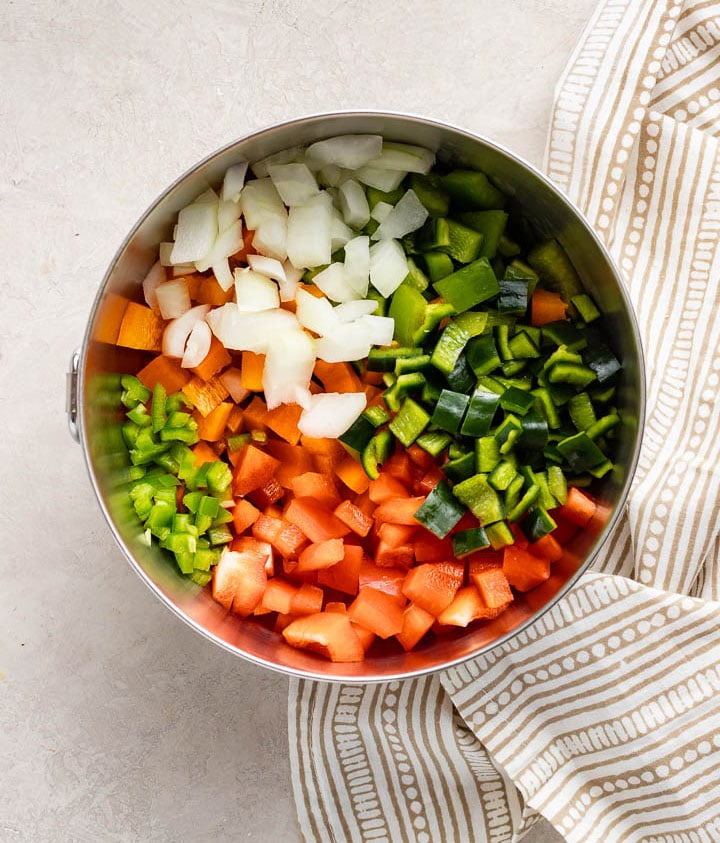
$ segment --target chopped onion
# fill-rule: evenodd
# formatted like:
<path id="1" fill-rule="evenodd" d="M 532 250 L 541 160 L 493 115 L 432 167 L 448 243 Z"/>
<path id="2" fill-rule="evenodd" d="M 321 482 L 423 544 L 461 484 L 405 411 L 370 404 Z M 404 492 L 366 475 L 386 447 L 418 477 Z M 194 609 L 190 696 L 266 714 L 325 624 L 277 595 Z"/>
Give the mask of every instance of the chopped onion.
<path id="1" fill-rule="evenodd" d="M 331 259 L 331 243 L 332 203 L 330 197 L 325 191 L 316 196 L 306 204 L 292 207 L 289 212 L 287 239 L 287 255 L 293 265 L 299 268 L 312 267 L 329 264 Z"/>
<path id="2" fill-rule="evenodd" d="M 347 242 L 344 247 L 345 259 L 345 264 L 347 280 L 360 297 L 364 298 L 368 292 L 370 267 L 369 236 L 361 235 Z"/>
<path id="3" fill-rule="evenodd" d="M 331 250 L 333 253 L 343 247 L 348 242 L 355 237 L 355 233 L 343 220 L 340 212 L 333 208 L 333 212 L 331 223 Z"/>
<path id="4" fill-rule="evenodd" d="M 363 228 L 370 219 L 370 211 L 365 191 L 356 179 L 349 179 L 341 183 L 338 190 L 338 197 L 339 207 L 346 224 L 355 228 Z"/>
<path id="5" fill-rule="evenodd" d="M 161 316 L 167 320 L 176 319 L 189 310 L 191 306 L 191 302 L 186 278 L 181 278 L 171 281 L 167 281 L 163 284 L 159 285 L 156 290 L 156 297 L 160 311 Z"/>
<path id="6" fill-rule="evenodd" d="M 318 358 L 330 363 L 337 362 L 348 362 L 362 359 L 368 356 L 372 344 L 372 329 L 360 319 L 354 322 L 342 324 L 333 331 L 328 332 L 315 341 L 315 351 Z"/>
<path id="7" fill-rule="evenodd" d="M 172 266 L 171 256 L 174 245 L 174 242 L 161 242 L 159 245 L 159 261 L 162 266 L 167 267 Z"/>
<path id="8" fill-rule="evenodd" d="M 237 203 L 245 183 L 248 166 L 248 161 L 243 161 L 228 168 L 225 174 L 222 189 L 222 198 L 223 202 L 229 201 L 233 203 Z"/>
<path id="9" fill-rule="evenodd" d="M 378 305 L 377 301 L 370 299 L 351 301 L 338 305 L 334 308 L 334 312 L 339 321 L 345 323 L 354 321 L 363 316 L 371 314 L 377 309 Z"/>
<path id="10" fill-rule="evenodd" d="M 367 402 L 365 394 L 361 393 L 323 393 L 312 395 L 298 422 L 298 429 L 305 435 L 314 438 L 337 438 L 347 431 L 364 410 Z"/>
<path id="11" fill-rule="evenodd" d="M 247 228 L 251 230 L 257 230 L 266 219 L 270 218 L 285 217 L 287 213 L 285 206 L 270 178 L 260 178 L 249 181 L 243 189 L 240 198 L 240 204 Z"/>
<path id="12" fill-rule="evenodd" d="M 278 280 L 280 291 L 280 296 L 281 302 L 293 301 L 296 297 L 298 290 L 299 283 L 303 275 L 302 271 L 296 268 L 287 260 L 283 262 L 283 267 L 285 274 L 285 280 Z"/>
<path id="13" fill-rule="evenodd" d="M 242 373 L 240 369 L 233 367 L 226 369 L 218 376 L 220 381 L 227 389 L 233 401 L 237 404 L 241 403 L 251 392 L 242 385 Z"/>
<path id="14" fill-rule="evenodd" d="M 210 309 L 209 305 L 205 304 L 193 307 L 178 318 L 171 321 L 164 330 L 162 344 L 162 353 L 167 356 L 178 358 L 183 358 L 188 337 L 197 322 L 204 320 Z"/>
<path id="15" fill-rule="evenodd" d="M 207 321 L 215 335 L 226 348 L 239 351 L 246 350 L 265 354 L 269 343 L 275 334 L 290 330 L 297 329 L 298 321 L 293 313 L 282 309 L 268 310 L 251 313 L 244 313 L 239 311 L 234 301 L 220 307 L 215 308 L 207 314 Z"/>
<path id="16" fill-rule="evenodd" d="M 372 344 L 382 346 L 386 346 L 392 343 L 394 331 L 394 319 L 391 317 L 387 317 L 372 315 L 364 315 L 358 320 L 363 324 L 369 328 Z"/>
<path id="17" fill-rule="evenodd" d="M 196 271 L 203 272 L 220 264 L 226 259 L 240 250 L 243 246 L 242 220 L 238 219 L 218 236 L 209 254 L 200 261 L 195 262 Z M 226 284 L 221 284 L 225 290 L 230 288 L 232 280 L 228 283 L 225 277 Z"/>
<path id="18" fill-rule="evenodd" d="M 276 259 L 257 254 L 250 254 L 247 259 L 249 265 L 252 270 L 276 281 L 286 281 L 285 269 L 282 263 Z"/>
<path id="19" fill-rule="evenodd" d="M 331 300 L 337 302 L 347 302 L 359 298 L 359 294 L 355 290 L 348 281 L 344 264 L 340 262 L 336 262 L 331 264 L 315 276 L 313 280 L 316 286 Z"/>
<path id="20" fill-rule="evenodd" d="M 399 239 L 421 227 L 428 216 L 428 212 L 413 190 L 409 188 L 394 207 L 372 235 L 373 240 L 392 238 Z"/>
<path id="21" fill-rule="evenodd" d="M 288 218 L 284 211 L 283 214 L 272 217 L 266 217 L 256 230 L 253 239 L 253 247 L 263 255 L 280 260 L 285 260 L 287 256 L 287 232 Z"/>
<path id="22" fill-rule="evenodd" d="M 319 190 L 315 177 L 304 163 L 288 163 L 286 164 L 272 164 L 268 166 L 268 174 L 283 201 L 287 206 L 302 205 L 309 201 L 314 196 L 318 194 Z"/>
<path id="23" fill-rule="evenodd" d="M 407 259 L 400 243 L 394 239 L 380 240 L 370 248 L 370 282 L 386 299 L 400 286 L 408 272 Z"/>
<path id="24" fill-rule="evenodd" d="M 211 251 L 218 233 L 218 203 L 203 202 L 190 205 L 180 211 L 178 217 L 178 231 L 170 258 L 172 264 L 179 264 L 197 261 L 203 258 Z"/>
<path id="25" fill-rule="evenodd" d="M 254 312 L 277 309 L 280 303 L 277 285 L 267 277 L 249 268 L 235 270 L 235 292 L 237 309 L 241 312 Z"/>
<path id="26" fill-rule="evenodd" d="M 393 206 L 386 202 L 380 200 L 374 207 L 371 213 L 371 217 L 381 225 L 393 211 Z"/>
<path id="27" fill-rule="evenodd" d="M 375 188 L 384 192 L 389 192 L 395 190 L 400 184 L 406 176 L 406 171 L 395 171 L 377 168 L 371 165 L 368 165 L 357 170 L 355 174 L 356 178 L 362 183 Z"/>
<path id="28" fill-rule="evenodd" d="M 199 365 L 205 358 L 209 352 L 212 339 L 212 334 L 209 325 L 204 321 L 198 321 L 195 324 L 187 340 L 186 349 L 181 362 L 181 367 L 186 368 L 192 368 Z"/>
<path id="29" fill-rule="evenodd" d="M 270 155 L 251 165 L 252 172 L 258 179 L 268 177 L 268 167 L 273 164 L 284 164 L 296 161 L 301 161 L 303 157 L 303 152 L 301 146 L 292 146 Z"/>
<path id="30" fill-rule="evenodd" d="M 194 263 L 186 263 L 184 264 L 179 264 L 172 266 L 170 270 L 173 278 L 177 278 L 185 276 L 192 275 L 195 271 L 195 267 Z"/>
<path id="31" fill-rule="evenodd" d="M 432 151 L 422 147 L 395 142 L 385 141 L 382 147 L 382 154 L 371 162 L 373 168 L 409 172 L 424 174 L 428 173 L 435 161 L 435 155 Z"/>
<path id="32" fill-rule="evenodd" d="M 325 187 L 337 187 L 347 176 L 347 171 L 335 165 L 330 164 L 319 170 L 316 174 L 317 179 L 319 184 Z"/>
<path id="33" fill-rule="evenodd" d="M 381 155 L 383 146 L 382 137 L 378 135 L 366 135 L 359 134 L 337 136 L 311 144 L 305 151 L 305 160 L 310 169 L 317 170 L 330 165 L 353 170 L 358 168 Z"/>
<path id="34" fill-rule="evenodd" d="M 339 321 L 333 307 L 328 299 L 317 297 L 302 289 L 298 289 L 296 299 L 296 316 L 299 323 L 304 327 L 322 336 L 337 330 L 339 326 Z"/>
<path id="35" fill-rule="evenodd" d="M 268 409 L 272 409 L 283 403 L 294 403 L 298 394 L 298 389 L 307 390 L 309 386 L 316 359 L 312 339 L 305 331 L 298 329 L 275 334 L 268 343 L 263 373 L 263 390 Z"/>
<path id="36" fill-rule="evenodd" d="M 217 204 L 219 201 L 219 196 L 212 187 L 208 187 L 204 192 L 198 195 L 192 204 Z"/>
<path id="37" fill-rule="evenodd" d="M 166 275 L 164 267 L 158 259 L 149 270 L 143 281 L 143 294 L 147 305 L 157 312 L 159 308 L 156 293 L 156 288 L 166 280 Z"/>
<path id="38" fill-rule="evenodd" d="M 218 206 L 218 230 L 221 234 L 241 218 L 241 211 L 239 203 L 230 201 L 221 201 Z"/>

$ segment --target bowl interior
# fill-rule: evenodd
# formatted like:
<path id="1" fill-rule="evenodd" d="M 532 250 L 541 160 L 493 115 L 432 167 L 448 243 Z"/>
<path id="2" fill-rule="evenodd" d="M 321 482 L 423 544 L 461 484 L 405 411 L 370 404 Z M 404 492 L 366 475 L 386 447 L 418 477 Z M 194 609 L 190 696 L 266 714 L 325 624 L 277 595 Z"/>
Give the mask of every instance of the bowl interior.
<path id="1" fill-rule="evenodd" d="M 79 423 L 81 439 L 94 488 L 112 531 L 131 564 L 161 600 L 198 631 L 237 654 L 268 667 L 317 679 L 370 682 L 413 676 L 446 667 L 499 644 L 531 622 L 565 592 L 588 565 L 613 526 L 626 495 L 637 460 L 644 408 L 644 376 L 639 336 L 629 300 L 614 265 L 595 234 L 567 199 L 534 169 L 494 143 L 446 125 L 411 116 L 370 113 L 343 113 L 302 119 L 264 130 L 216 152 L 171 186 L 143 216 L 119 250 L 104 279 L 90 317 L 80 359 Z M 362 132 L 378 133 L 393 140 L 418 144 L 435 150 L 440 161 L 482 169 L 517 203 L 540 235 L 556 237 L 564 247 L 587 288 L 607 316 L 613 350 L 621 358 L 624 368 L 618 392 L 618 408 L 623 420 L 614 470 L 595 490 L 610 516 L 598 533 L 581 533 L 554 566 L 551 578 L 541 586 L 515 600 L 511 608 L 495 620 L 436 639 L 407 654 L 391 642 L 377 648 L 362 664 L 333 664 L 311 654 L 288 647 L 279 635 L 260 623 L 229 616 L 206 592 L 180 576 L 158 548 L 148 548 L 126 492 L 127 455 L 120 430 L 120 417 L 108 374 L 136 371 L 148 360 L 147 356 L 103 341 L 112 315 L 115 294 L 141 300 L 140 282 L 156 258 L 157 244 L 169 238 L 178 211 L 209 186 L 217 186 L 228 166 L 244 158 L 252 162 L 287 147 L 341 134 Z"/>

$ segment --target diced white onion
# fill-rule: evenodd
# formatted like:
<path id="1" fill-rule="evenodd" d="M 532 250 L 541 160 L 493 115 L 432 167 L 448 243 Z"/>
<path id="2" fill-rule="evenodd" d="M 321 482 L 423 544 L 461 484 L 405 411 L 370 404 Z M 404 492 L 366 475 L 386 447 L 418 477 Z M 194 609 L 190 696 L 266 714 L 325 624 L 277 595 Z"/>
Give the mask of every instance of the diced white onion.
<path id="1" fill-rule="evenodd" d="M 380 200 L 374 207 L 371 213 L 371 217 L 378 223 L 382 224 L 393 211 L 393 206 L 389 203 Z"/>
<path id="2" fill-rule="evenodd" d="M 239 251 L 243 246 L 243 238 L 242 221 L 238 219 L 233 223 L 218 236 L 210 252 L 201 260 L 195 262 L 195 268 L 200 272 L 204 272 L 220 263 L 225 259 Z M 227 290 L 231 284 L 222 287 Z"/>
<path id="3" fill-rule="evenodd" d="M 220 287 L 226 292 L 231 288 L 234 282 L 234 277 L 228 259 L 224 258 L 214 263 L 213 268 L 213 273 Z"/>
<path id="4" fill-rule="evenodd" d="M 218 224 L 217 217 L 218 203 L 203 202 L 190 205 L 180 211 L 178 217 L 178 231 L 170 258 L 172 264 L 179 264 L 197 261 L 203 258 L 211 251 L 218 233 Z"/>
<path id="5" fill-rule="evenodd" d="M 181 264 L 173 265 L 170 270 L 172 276 L 175 278 L 191 275 L 195 272 L 195 267 L 194 263 L 185 263 Z"/>
<path id="6" fill-rule="evenodd" d="M 428 212 L 413 190 L 409 188 L 372 235 L 373 240 L 392 238 L 399 239 L 421 227 L 428 216 Z"/>
<path id="7" fill-rule="evenodd" d="M 285 260 L 287 256 L 287 231 L 288 219 L 284 210 L 282 215 L 267 216 L 257 228 L 252 241 L 254 248 L 263 255 L 280 260 Z"/>
<path id="8" fill-rule="evenodd" d="M 226 201 L 221 201 L 218 206 L 218 230 L 221 234 L 241 218 L 241 210 L 238 202 Z"/>
<path id="9" fill-rule="evenodd" d="M 331 301 L 338 302 L 347 302 L 359 298 L 359 295 L 349 283 L 347 277 L 344 263 L 336 262 L 331 264 L 325 269 L 316 275 L 313 280 L 315 284 Z"/>
<path id="10" fill-rule="evenodd" d="M 272 164 L 268 166 L 268 173 L 283 202 L 288 206 L 303 205 L 319 193 L 319 189 L 315 177 L 304 163 L 288 163 L 286 164 Z"/>
<path id="11" fill-rule="evenodd" d="M 272 336 L 280 332 L 297 329 L 298 321 L 292 312 L 281 309 L 261 311 L 253 313 L 241 313 L 233 301 L 225 305 L 213 309 L 207 316 L 207 321 L 215 335 L 226 348 L 239 351 L 246 350 L 265 354 Z"/>
<path id="12" fill-rule="evenodd" d="M 312 338 L 304 331 L 298 330 L 279 332 L 273 336 L 268 344 L 263 374 L 263 390 L 268 409 L 272 409 L 283 403 L 294 403 L 298 394 L 298 390 L 308 390 L 316 359 Z"/>
<path id="13" fill-rule="evenodd" d="M 354 228 L 361 228 L 366 225 L 370 218 L 370 211 L 365 191 L 356 179 L 349 179 L 341 183 L 338 189 L 339 206 L 346 224 Z"/>
<path id="14" fill-rule="evenodd" d="M 174 245 L 174 242 L 161 242 L 159 245 L 159 262 L 164 267 L 168 267 L 172 266 L 171 256 Z"/>
<path id="15" fill-rule="evenodd" d="M 341 326 L 333 331 L 328 332 L 315 341 L 315 351 L 318 358 L 330 363 L 337 362 L 346 362 L 363 359 L 368 356 L 372 343 L 372 329 L 360 319 L 350 323 L 341 324 Z"/>
<path id="16" fill-rule="evenodd" d="M 385 317 L 373 315 L 364 315 L 359 320 L 370 329 L 371 342 L 374 345 L 386 346 L 392 343 L 394 331 L 394 319 L 391 317 Z"/>
<path id="17" fill-rule="evenodd" d="M 270 155 L 251 165 L 252 172 L 258 179 L 267 177 L 269 164 L 284 164 L 302 160 L 303 156 L 303 152 L 301 146 L 292 146 Z"/>
<path id="18" fill-rule="evenodd" d="M 210 309 L 209 305 L 205 304 L 193 307 L 178 318 L 171 321 L 164 330 L 162 344 L 162 353 L 167 356 L 181 359 L 184 355 L 187 340 L 196 323 L 205 319 Z"/>
<path id="19" fill-rule="evenodd" d="M 280 196 L 270 178 L 259 178 L 247 182 L 240 195 L 240 204 L 247 228 L 251 230 L 257 230 L 263 222 L 269 218 L 285 217 L 287 212 Z"/>
<path id="20" fill-rule="evenodd" d="M 407 260 L 401 245 L 395 239 L 377 241 L 370 249 L 370 282 L 386 299 L 400 286 L 408 272 Z"/>
<path id="21" fill-rule="evenodd" d="M 311 169 L 317 170 L 330 165 L 348 169 L 356 169 L 382 154 L 382 136 L 365 134 L 337 136 L 311 144 L 305 152 L 305 161 Z"/>
<path id="22" fill-rule="evenodd" d="M 218 204 L 220 198 L 213 188 L 208 187 L 205 191 L 198 195 L 192 204 Z"/>
<path id="23" fill-rule="evenodd" d="M 284 265 L 276 259 L 257 254 L 250 254 L 248 257 L 248 265 L 252 270 L 276 281 L 281 282 L 286 282 L 286 277 Z"/>
<path id="24" fill-rule="evenodd" d="M 306 407 L 300 417 L 298 427 L 302 434 L 314 438 L 336 438 L 344 434 L 364 410 L 367 402 L 365 394 L 361 393 L 320 393 L 311 396 Z"/>
<path id="25" fill-rule="evenodd" d="M 267 277 L 249 268 L 235 270 L 235 292 L 237 309 L 241 312 L 254 312 L 277 309 L 280 305 L 278 286 Z"/>
<path id="26" fill-rule="evenodd" d="M 209 351 L 212 339 L 211 329 L 205 321 L 198 321 L 195 324 L 187 340 L 186 349 L 181 362 L 181 367 L 186 368 L 191 368 L 199 365 L 205 358 Z"/>
<path id="27" fill-rule="evenodd" d="M 281 303 L 295 300 L 298 291 L 299 283 L 302 277 L 302 270 L 295 268 L 287 259 L 283 264 L 285 279 L 278 279 Z"/>
<path id="28" fill-rule="evenodd" d="M 355 237 L 355 232 L 344 222 L 339 212 L 333 207 L 334 211 L 331 222 L 331 250 L 333 253 L 344 246 L 350 240 Z"/>
<path id="29" fill-rule="evenodd" d="M 190 309 L 191 305 L 190 297 L 186 278 L 180 278 L 175 280 L 167 281 L 163 284 L 159 285 L 156 290 L 156 297 L 161 315 L 164 319 L 169 320 L 177 318 Z"/>
<path id="30" fill-rule="evenodd" d="M 228 168 L 224 177 L 221 197 L 224 203 L 229 201 L 233 203 L 237 203 L 241 192 L 244 186 L 248 167 L 248 161 L 243 161 Z"/>
<path id="31" fill-rule="evenodd" d="M 377 301 L 370 299 L 362 299 L 351 301 L 341 304 L 334 307 L 334 312 L 339 321 L 345 323 L 352 322 L 363 316 L 371 314 L 377 309 L 378 305 Z"/>
<path id="32" fill-rule="evenodd" d="M 240 369 L 233 367 L 226 369 L 219 375 L 219 379 L 229 392 L 231 398 L 237 404 L 241 403 L 251 392 L 242 385 L 242 373 Z"/>
<path id="33" fill-rule="evenodd" d="M 293 265 L 299 268 L 313 267 L 331 263 L 331 243 L 332 203 L 328 194 L 324 192 L 319 194 L 306 204 L 292 207 L 289 212 L 287 239 L 287 255 Z"/>
<path id="34" fill-rule="evenodd" d="M 347 171 L 335 165 L 330 164 L 317 171 L 316 176 L 319 184 L 325 187 L 335 187 L 346 178 Z"/>
<path id="35" fill-rule="evenodd" d="M 422 147 L 389 141 L 384 141 L 382 148 L 382 154 L 371 162 L 373 168 L 427 174 L 435 162 L 435 155 L 432 151 Z"/>
<path id="36" fill-rule="evenodd" d="M 166 273 L 164 267 L 158 259 L 148 272 L 143 281 L 143 294 L 147 305 L 157 312 L 159 308 L 156 293 L 156 288 L 166 280 Z"/>
<path id="37" fill-rule="evenodd" d="M 346 243 L 344 249 L 345 256 L 344 260 L 346 271 L 347 280 L 360 297 L 364 298 L 368 292 L 370 266 L 369 237 L 364 234 L 354 238 Z"/>
<path id="38" fill-rule="evenodd" d="M 298 289 L 296 299 L 296 316 L 299 323 L 304 327 L 322 336 L 336 330 L 339 326 L 339 321 L 333 307 L 328 299 L 317 297 L 302 289 Z"/>
<path id="39" fill-rule="evenodd" d="M 407 174 L 406 171 L 395 171 L 378 168 L 368 165 L 357 170 L 355 174 L 356 178 L 362 183 L 375 188 L 384 192 L 389 192 L 396 189 L 400 184 Z"/>

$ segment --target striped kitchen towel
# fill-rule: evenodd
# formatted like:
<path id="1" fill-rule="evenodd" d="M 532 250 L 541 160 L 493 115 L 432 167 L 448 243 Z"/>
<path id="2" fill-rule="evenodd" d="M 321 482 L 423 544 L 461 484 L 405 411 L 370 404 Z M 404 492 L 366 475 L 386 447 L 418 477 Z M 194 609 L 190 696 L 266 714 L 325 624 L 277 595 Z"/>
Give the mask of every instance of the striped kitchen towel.
<path id="1" fill-rule="evenodd" d="M 292 681 L 289 702 L 290 753 L 300 828 L 306 841 L 503 842 L 517 840 L 541 813 L 570 841 L 629 843 L 636 841 L 720 841 L 720 584 L 720 247 L 720 2 L 690 0 L 677 6 L 665 0 L 602 0 L 558 84 L 545 163 L 547 174 L 579 204 L 616 257 L 635 305 L 647 357 L 648 407 L 644 445 L 628 505 L 593 571 L 541 619 L 501 647 L 443 673 L 416 680 L 367 687 Z"/>

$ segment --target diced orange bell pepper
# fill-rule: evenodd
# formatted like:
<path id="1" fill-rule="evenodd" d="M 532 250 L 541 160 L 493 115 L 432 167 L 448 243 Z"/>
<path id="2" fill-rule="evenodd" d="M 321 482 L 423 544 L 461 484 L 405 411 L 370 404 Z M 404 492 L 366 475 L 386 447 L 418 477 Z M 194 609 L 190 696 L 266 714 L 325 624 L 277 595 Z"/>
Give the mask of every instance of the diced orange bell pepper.
<path id="1" fill-rule="evenodd" d="M 214 462 L 217 458 L 217 454 L 207 442 L 201 441 L 191 448 L 194 456 L 194 467 L 198 467 L 207 462 Z"/>
<path id="2" fill-rule="evenodd" d="M 387 549 L 391 549 L 412 543 L 416 532 L 417 528 L 410 525 L 403 525 L 388 522 L 380 524 L 378 531 L 378 537 Z"/>
<path id="3" fill-rule="evenodd" d="M 324 612 L 347 614 L 347 606 L 345 603 L 338 601 L 330 601 L 325 604 Z"/>
<path id="4" fill-rule="evenodd" d="M 288 644 L 294 647 L 306 649 L 319 653 L 334 662 L 356 662 L 364 660 L 365 652 L 347 614 L 321 612 L 296 619 L 282 630 L 283 636 Z"/>
<path id="5" fill-rule="evenodd" d="M 245 499 L 239 498 L 231 511 L 233 519 L 233 524 L 236 534 L 242 534 L 257 520 L 260 515 L 260 511 L 251 503 Z"/>
<path id="6" fill-rule="evenodd" d="M 320 542 L 335 538 L 342 538 L 350 532 L 349 528 L 333 515 L 331 510 L 311 498 L 303 497 L 297 497 L 292 499 L 286 509 L 284 515 L 286 520 L 294 524 L 313 542 Z"/>
<path id="7" fill-rule="evenodd" d="M 243 351 L 241 367 L 242 386 L 252 392 L 261 392 L 263 389 L 263 374 L 265 362 L 265 355 L 256 353 L 249 351 Z"/>
<path id="8" fill-rule="evenodd" d="M 363 559 L 363 548 L 356 545 L 345 544 L 343 559 L 331 567 L 318 571 L 318 584 L 351 595 L 356 595 L 359 588 L 359 576 Z"/>
<path id="9" fill-rule="evenodd" d="M 411 601 L 436 617 L 451 604 L 462 582 L 444 563 L 425 563 L 410 569 L 407 573 L 401 592 Z"/>
<path id="10" fill-rule="evenodd" d="M 115 344 L 116 342 L 125 311 L 130 302 L 126 297 L 113 293 L 106 293 L 102 299 L 99 316 L 94 327 L 93 340 L 109 344 Z M 152 389 L 152 387 L 143 382 L 147 388 Z"/>
<path id="11" fill-rule="evenodd" d="M 263 431 L 266 427 L 267 406 L 264 400 L 258 395 L 254 395 L 251 401 L 244 410 L 244 419 L 245 429 L 249 431 L 256 430 Z"/>
<path id="12" fill-rule="evenodd" d="M 293 478 L 298 475 L 314 469 L 313 456 L 301 446 L 294 446 L 280 440 L 269 439 L 264 449 L 279 461 L 276 477 L 279 483 L 286 489 L 291 488 Z"/>
<path id="13" fill-rule="evenodd" d="M 206 357 L 202 360 L 200 364 L 191 370 L 194 374 L 204 380 L 209 380 L 231 364 L 232 358 L 220 341 L 212 335 L 210 348 Z"/>
<path id="14" fill-rule="evenodd" d="M 528 591 L 548 579 L 550 575 L 550 564 L 548 560 L 538 557 L 524 549 L 512 544 L 504 548 L 503 566 L 502 570 L 511 586 L 522 592 Z"/>
<path id="15" fill-rule="evenodd" d="M 396 453 L 388 460 L 383 465 L 383 474 L 387 474 L 399 481 L 409 489 L 413 486 L 415 479 L 415 475 L 413 469 L 413 465 L 405 451 Z"/>
<path id="16" fill-rule="evenodd" d="M 298 404 L 292 403 L 287 404 L 282 404 L 268 411 L 265 420 L 266 427 L 275 433 L 280 437 L 293 445 L 297 445 L 300 439 L 301 434 L 298 428 L 298 422 L 303 410 Z"/>
<path id="17" fill-rule="evenodd" d="M 268 611 L 275 611 L 284 614 L 290 613 L 291 606 L 294 598 L 300 588 L 279 577 L 274 577 L 268 581 L 267 585 L 261 600 L 260 606 Z"/>
<path id="18" fill-rule="evenodd" d="M 376 564 L 381 567 L 410 568 L 415 561 L 413 545 L 408 544 L 392 547 L 383 541 L 379 540 L 374 556 Z"/>
<path id="19" fill-rule="evenodd" d="M 567 319 L 567 305 L 559 294 L 540 287 L 536 287 L 531 297 L 530 309 L 531 311 L 531 324 L 534 326 L 540 326 L 552 322 Z"/>
<path id="20" fill-rule="evenodd" d="M 412 650 L 424 636 L 432 626 L 435 620 L 434 616 L 414 603 L 410 603 L 404 610 L 403 615 L 403 625 L 401 631 L 397 633 L 396 638 L 406 651 Z"/>
<path id="21" fill-rule="evenodd" d="M 568 490 L 568 495 L 566 503 L 559 507 L 558 511 L 562 517 L 570 521 L 579 527 L 585 527 L 595 514 L 597 506 L 596 502 L 588 495 L 575 486 L 570 486 Z"/>
<path id="22" fill-rule="evenodd" d="M 182 393 L 194 408 L 203 416 L 207 416 L 214 408 L 228 397 L 229 393 L 227 389 L 218 377 L 214 377 L 206 381 L 198 377 L 194 377 L 182 387 Z"/>
<path id="23" fill-rule="evenodd" d="M 501 568 L 494 568 L 483 571 L 473 572 L 471 579 L 481 596 L 487 608 L 497 608 L 505 605 L 513 600 L 513 594 L 506 576 Z"/>
<path id="24" fill-rule="evenodd" d="M 322 383 L 325 392 L 337 393 L 363 392 L 363 385 L 351 365 L 345 362 L 337 363 L 328 363 L 318 359 L 315 364 L 314 375 Z"/>
<path id="25" fill-rule="evenodd" d="M 353 603 L 348 608 L 348 615 L 352 621 L 369 630 L 382 638 L 388 638 L 402 631 L 403 623 L 403 609 L 395 598 L 383 591 L 370 587 L 362 587 Z"/>
<path id="26" fill-rule="evenodd" d="M 324 597 L 323 589 L 308 583 L 303 583 L 292 598 L 290 612 L 296 615 L 309 615 L 321 611 Z"/>
<path id="27" fill-rule="evenodd" d="M 293 478 L 291 485 L 293 493 L 298 497 L 308 497 L 313 498 L 326 507 L 334 509 L 340 504 L 341 499 L 332 476 L 315 472 L 307 472 Z"/>
<path id="28" fill-rule="evenodd" d="M 506 608 L 507 603 L 501 607 L 491 608 L 487 607 L 478 591 L 473 584 L 459 589 L 452 601 L 438 616 L 437 621 L 441 626 L 456 626 L 465 627 L 473 621 L 495 617 Z"/>
<path id="29" fill-rule="evenodd" d="M 277 503 L 284 496 L 284 489 L 274 476 L 259 488 L 248 493 L 248 497 L 254 505 L 263 510 Z"/>
<path id="30" fill-rule="evenodd" d="M 399 568 L 381 567 L 367 558 L 363 558 L 359 572 L 359 584 L 360 588 L 369 586 L 393 596 L 398 603 L 404 604 L 403 585 L 408 572 L 404 569 Z"/>
<path id="31" fill-rule="evenodd" d="M 191 379 L 189 370 L 181 368 L 179 360 L 162 355 L 157 355 L 149 363 L 138 372 L 137 376 L 146 388 L 153 390 L 156 384 L 160 383 L 169 395 L 181 390 Z"/>
<path id="32" fill-rule="evenodd" d="M 197 289 L 192 297 L 197 304 L 208 304 L 214 307 L 223 305 L 229 302 L 232 298 L 235 290 L 232 286 L 225 292 L 213 275 L 209 276 L 201 276 L 198 280 Z"/>
<path id="33" fill-rule="evenodd" d="M 527 549 L 534 554 L 542 557 L 551 562 L 558 561 L 563 557 L 563 549 L 552 533 L 549 533 L 529 545 Z"/>
<path id="34" fill-rule="evenodd" d="M 219 442 L 224 436 L 228 419 L 235 406 L 232 402 L 222 402 L 215 407 L 212 411 L 205 416 L 198 414 L 197 422 L 198 424 L 197 432 L 200 439 L 211 442 Z"/>
<path id="35" fill-rule="evenodd" d="M 373 519 L 367 515 L 357 506 L 348 500 L 344 500 L 334 509 L 334 515 L 347 526 L 357 535 L 361 537 L 367 536 L 373 525 Z"/>
<path id="36" fill-rule="evenodd" d="M 243 496 L 263 486 L 272 480 L 279 465 L 280 461 L 251 444 L 247 444 L 244 448 L 233 473 L 233 493 L 237 496 Z"/>
<path id="37" fill-rule="evenodd" d="M 360 494 L 367 490 L 370 484 L 370 480 L 361 465 L 352 456 L 348 456 L 334 466 L 334 471 L 341 481 L 350 489 L 354 492 Z"/>
<path id="38" fill-rule="evenodd" d="M 489 569 L 498 568 L 502 568 L 503 562 L 503 550 L 494 550 L 487 548 L 473 553 L 466 559 L 469 579 L 472 579 L 472 575 Z"/>
<path id="39" fill-rule="evenodd" d="M 378 478 L 369 483 L 368 492 L 371 501 L 377 504 L 380 504 L 393 498 L 406 498 L 409 494 L 408 488 L 396 478 L 386 473 L 381 472 Z"/>
<path id="40" fill-rule="evenodd" d="M 425 497 L 410 497 L 408 498 L 394 498 L 386 501 L 379 505 L 375 512 L 375 517 L 376 523 L 389 522 L 396 524 L 418 526 L 419 524 L 414 517 L 415 514 L 425 501 Z"/>
<path id="41" fill-rule="evenodd" d="M 265 570 L 266 557 L 260 553 L 249 551 L 242 552 L 224 551 L 213 571 L 212 591 L 214 599 L 229 610 L 244 617 L 252 613 L 261 600 L 267 584 L 267 576 Z"/>
<path id="42" fill-rule="evenodd" d="M 342 539 L 330 539 L 323 542 L 310 544 L 302 550 L 299 556 L 298 572 L 302 572 L 322 569 L 331 567 L 341 561 L 344 557 L 344 543 Z"/>
<path id="43" fill-rule="evenodd" d="M 153 352 L 160 352 L 162 348 L 162 340 L 165 324 L 161 316 L 150 308 L 130 300 L 124 310 L 116 341 L 117 345 L 130 348 Z"/>

